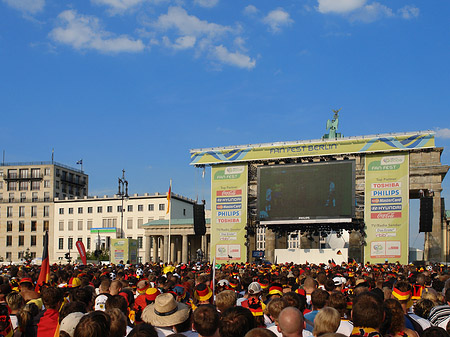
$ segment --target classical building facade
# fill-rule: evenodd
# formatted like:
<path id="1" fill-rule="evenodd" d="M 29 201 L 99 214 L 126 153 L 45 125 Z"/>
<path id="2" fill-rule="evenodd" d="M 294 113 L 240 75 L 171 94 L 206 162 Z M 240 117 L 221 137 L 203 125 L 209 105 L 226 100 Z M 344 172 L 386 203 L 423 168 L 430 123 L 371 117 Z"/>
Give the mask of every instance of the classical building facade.
<path id="1" fill-rule="evenodd" d="M 88 176 L 83 171 L 55 162 L 30 162 L 28 163 L 1 163 L 0 169 L 0 245 L 4 248 L 0 254 L 0 258 L 5 262 L 19 262 L 25 257 L 35 258 L 41 257 L 43 249 L 43 239 L 45 231 L 49 231 L 50 241 L 53 236 L 53 228 L 54 198 L 66 198 L 83 197 L 88 195 Z M 50 248 L 49 254 L 52 259 L 52 252 Z"/>
<path id="2" fill-rule="evenodd" d="M 194 200 L 172 193 L 169 214 L 167 210 L 168 204 L 167 194 L 151 194 L 135 195 L 123 199 L 119 194 L 114 196 L 55 199 L 54 206 L 54 226 L 53 247 L 54 253 L 53 262 L 64 261 L 65 254 L 70 252 L 72 257 L 79 257 L 75 245 L 76 241 L 81 240 L 84 244 L 87 251 L 93 251 L 99 248 L 109 250 L 111 239 L 120 237 L 137 239 L 139 262 L 156 261 L 166 261 L 168 254 L 164 247 L 168 247 L 168 230 L 169 217 L 173 224 L 171 228 L 171 244 L 173 251 L 172 260 L 181 262 L 181 247 L 188 247 L 190 241 L 185 239 L 181 240 L 182 234 L 193 232 L 193 208 Z"/>

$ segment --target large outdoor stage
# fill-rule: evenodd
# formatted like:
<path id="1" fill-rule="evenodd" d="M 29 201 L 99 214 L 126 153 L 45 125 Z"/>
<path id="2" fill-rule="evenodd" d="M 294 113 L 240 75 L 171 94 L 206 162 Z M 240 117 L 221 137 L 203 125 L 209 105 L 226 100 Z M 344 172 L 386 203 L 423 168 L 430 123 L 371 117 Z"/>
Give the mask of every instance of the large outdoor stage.
<path id="1" fill-rule="evenodd" d="M 441 164 L 440 157 L 443 149 L 435 146 L 433 132 L 406 133 L 236 146 L 191 150 L 191 164 L 198 167 L 211 166 L 211 260 L 244 262 L 251 259 L 253 251 L 264 250 L 266 259 L 275 262 L 275 249 L 287 249 L 289 233 L 297 233 L 301 250 L 296 251 L 303 262 L 306 249 L 310 256 L 323 254 L 319 250 L 324 238 L 331 234 L 340 236 L 348 231 L 346 249 L 349 258 L 375 263 L 384 261 L 408 263 L 409 239 L 409 199 L 426 199 L 429 210 L 424 208 L 420 212 L 428 212 L 429 228 L 421 227 L 426 230 L 425 259 L 438 262 L 446 260 L 447 235 L 443 235 L 441 184 L 449 168 Z M 261 237 L 264 233 L 265 242 L 261 245 Z"/>

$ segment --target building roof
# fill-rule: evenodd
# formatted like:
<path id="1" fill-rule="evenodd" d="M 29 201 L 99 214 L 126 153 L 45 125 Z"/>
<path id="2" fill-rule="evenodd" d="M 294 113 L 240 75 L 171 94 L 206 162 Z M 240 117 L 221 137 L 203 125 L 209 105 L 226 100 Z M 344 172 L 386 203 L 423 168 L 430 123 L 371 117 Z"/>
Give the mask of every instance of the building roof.
<path id="1" fill-rule="evenodd" d="M 192 218 L 189 218 L 185 219 L 171 219 L 171 225 L 189 225 L 193 226 L 194 224 L 194 219 Z M 146 227 L 151 226 L 168 226 L 169 224 L 169 220 L 167 219 L 163 219 L 159 220 L 155 220 L 144 224 L 142 226 Z M 211 219 L 210 218 L 206 218 L 206 224 L 210 224 L 211 223 Z"/>

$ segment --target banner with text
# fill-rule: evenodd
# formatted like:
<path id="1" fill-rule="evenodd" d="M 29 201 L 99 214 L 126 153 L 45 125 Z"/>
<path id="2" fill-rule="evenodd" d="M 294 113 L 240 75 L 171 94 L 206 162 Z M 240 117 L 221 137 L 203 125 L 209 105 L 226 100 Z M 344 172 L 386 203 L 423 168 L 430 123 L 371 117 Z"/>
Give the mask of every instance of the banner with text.
<path id="1" fill-rule="evenodd" d="M 258 160 L 263 160 L 326 155 L 334 155 L 354 153 L 362 153 L 382 151 L 405 151 L 414 149 L 433 148 L 435 147 L 434 133 L 427 133 L 420 132 L 398 135 L 374 136 L 350 138 L 346 138 L 334 140 L 325 140 L 289 142 L 274 144 L 263 144 L 233 147 L 226 149 L 191 150 L 191 165 L 206 164 L 231 163 Z"/>
<path id="2" fill-rule="evenodd" d="M 409 154 L 385 154 L 367 155 L 365 159 L 365 220 L 367 237 L 364 258 L 364 262 L 381 263 L 387 259 L 390 263 L 398 261 L 402 264 L 408 264 L 409 242 Z"/>
<path id="3" fill-rule="evenodd" d="M 245 227 L 247 223 L 247 198 L 248 170 L 246 165 L 218 165 L 212 167 L 211 178 L 211 244 L 211 260 L 215 258 L 217 262 L 222 263 L 227 261 L 238 262 L 246 262 L 247 256 L 247 250 L 245 244 L 245 236 L 246 232 Z"/>

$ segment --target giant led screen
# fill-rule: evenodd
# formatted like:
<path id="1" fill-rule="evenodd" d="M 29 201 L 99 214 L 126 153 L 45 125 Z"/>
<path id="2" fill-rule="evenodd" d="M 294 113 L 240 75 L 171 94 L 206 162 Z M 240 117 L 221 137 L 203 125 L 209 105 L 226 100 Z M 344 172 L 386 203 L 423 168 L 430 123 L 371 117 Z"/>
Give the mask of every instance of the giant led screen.
<path id="1" fill-rule="evenodd" d="M 283 223 L 283 221 L 303 223 L 308 221 L 317 222 L 328 219 L 350 219 L 354 217 L 354 200 L 355 162 L 350 160 L 343 161 L 332 161 L 316 163 L 310 163 L 287 165 L 258 166 L 258 211 L 259 219 L 262 224 L 272 222 Z"/>

